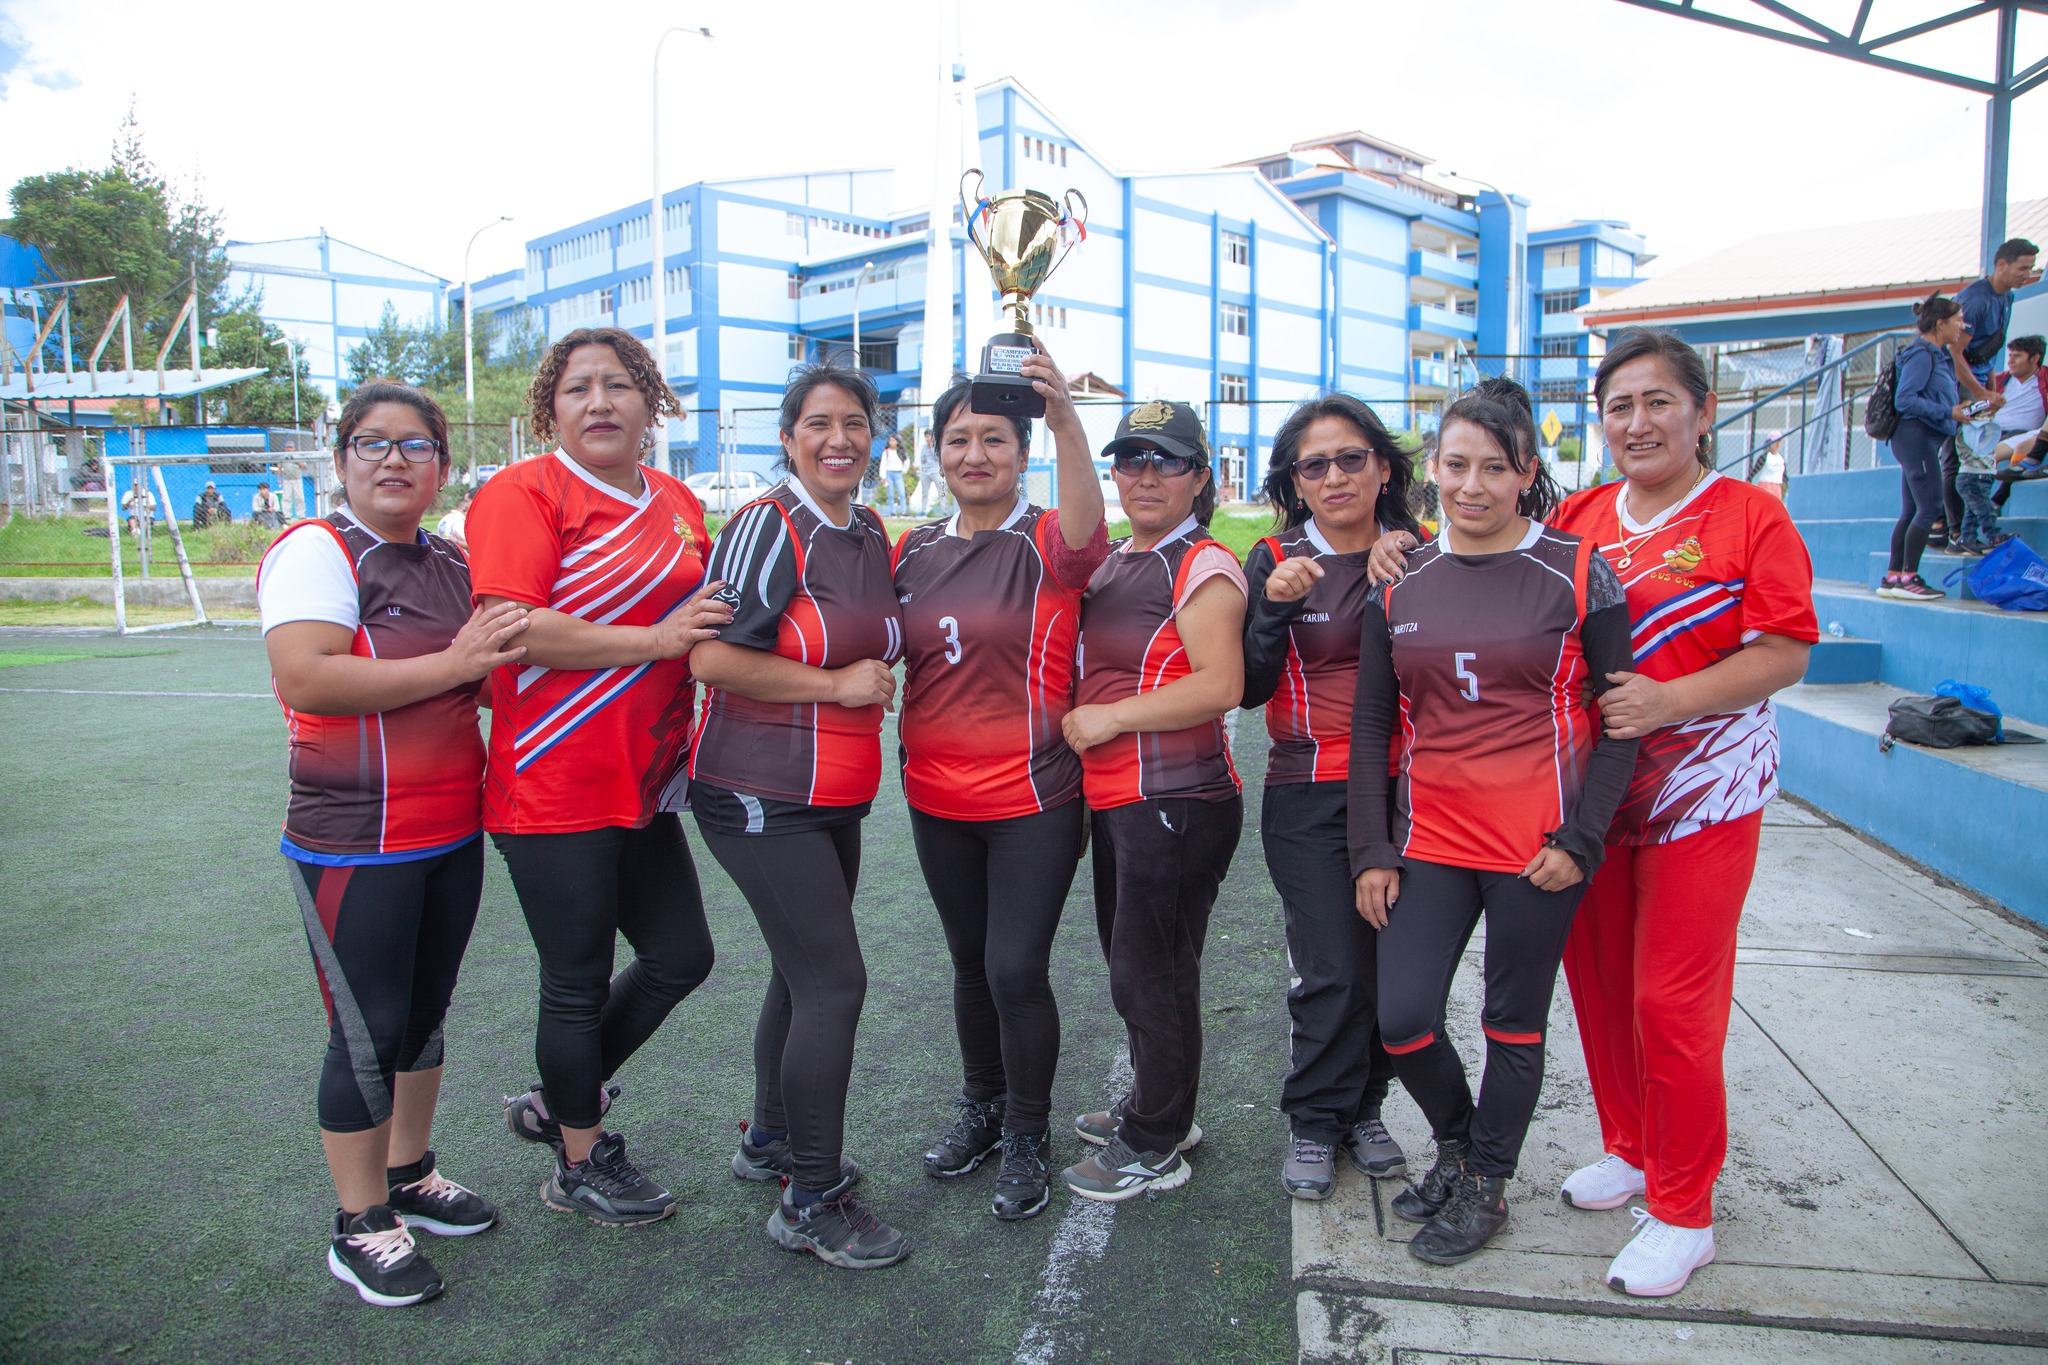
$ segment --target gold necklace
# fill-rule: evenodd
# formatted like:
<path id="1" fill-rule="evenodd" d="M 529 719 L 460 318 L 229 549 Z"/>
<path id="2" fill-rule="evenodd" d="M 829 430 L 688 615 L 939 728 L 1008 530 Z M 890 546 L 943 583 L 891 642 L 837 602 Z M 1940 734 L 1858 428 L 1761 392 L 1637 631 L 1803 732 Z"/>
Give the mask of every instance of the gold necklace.
<path id="1" fill-rule="evenodd" d="M 1662 522 L 1631 538 L 1625 531 L 1621 519 L 1629 489 L 1625 485 L 1617 500 L 1617 529 L 1622 555 L 1616 562 L 1616 568 L 1626 570 L 1632 563 L 1634 550 L 1645 540 L 1663 528 Z M 1693 482 L 1682 496 L 1670 506 L 1674 508 L 1685 500 L 1703 482 L 1707 469 L 1701 466 Z M 1659 515 L 1670 512 L 1671 508 L 1665 508 Z"/>

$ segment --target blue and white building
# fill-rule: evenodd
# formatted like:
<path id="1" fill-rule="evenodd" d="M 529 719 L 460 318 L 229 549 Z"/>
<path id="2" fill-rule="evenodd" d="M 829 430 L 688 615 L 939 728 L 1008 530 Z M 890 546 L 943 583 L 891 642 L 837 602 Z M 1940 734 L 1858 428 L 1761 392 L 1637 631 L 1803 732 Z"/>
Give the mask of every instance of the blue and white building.
<path id="1" fill-rule="evenodd" d="M 1526 201 L 1511 194 L 1472 195 L 1429 179 L 1429 158 L 1360 132 L 1311 140 L 1277 154 L 1211 170 L 1149 173 L 1116 168 L 1012 79 L 975 91 L 976 147 L 989 189 L 1079 190 L 1089 205 L 1086 237 L 1035 298 L 1033 324 L 1070 377 L 1089 376 L 1091 390 L 1136 401 L 1159 396 L 1208 405 L 1223 477 L 1240 491 L 1252 483 L 1290 406 L 1311 394 L 1340 387 L 1373 402 L 1393 427 L 1419 428 L 1458 374 L 1522 363 L 1540 329 L 1540 253 L 1583 243 L 1586 288 L 1635 270 L 1643 243 L 1615 223 L 1577 223 L 1538 243 L 1525 229 Z M 663 194 L 668 375 L 697 417 L 670 428 L 674 466 L 699 470 L 715 463 L 715 429 L 748 429 L 744 416 L 775 406 L 791 364 L 852 349 L 857 308 L 862 361 L 891 403 L 920 402 L 929 207 L 897 208 L 893 173 L 875 168 L 697 183 Z M 521 318 L 549 337 L 598 323 L 651 335 L 649 201 L 638 201 L 528 241 L 524 268 L 475 283 L 478 324 L 496 328 Z M 970 368 L 992 323 L 987 270 L 967 245 L 957 205 L 940 206 L 951 226 L 952 368 Z M 726 459 L 765 468 L 773 441 L 728 441 Z M 1530 291 L 1518 319 L 1508 303 L 1516 286 Z M 1509 269 L 1519 247 L 1531 264 Z"/>

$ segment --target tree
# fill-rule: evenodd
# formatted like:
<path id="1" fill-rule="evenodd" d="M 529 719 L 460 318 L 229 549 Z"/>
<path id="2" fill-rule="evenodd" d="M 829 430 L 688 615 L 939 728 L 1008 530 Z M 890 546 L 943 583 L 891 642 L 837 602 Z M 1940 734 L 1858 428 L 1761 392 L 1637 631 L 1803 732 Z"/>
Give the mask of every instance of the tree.
<path id="1" fill-rule="evenodd" d="M 307 424 L 326 407 L 327 395 L 313 383 L 302 350 L 282 345 L 286 334 L 260 317 L 260 295 L 251 290 L 215 321 L 215 343 L 204 348 L 205 364 L 226 368 L 263 367 L 265 373 L 230 386 L 208 402 L 228 425 L 288 426 L 294 423 L 293 365 L 297 370 L 297 419 Z"/>
<path id="2" fill-rule="evenodd" d="M 344 401 L 353 389 L 373 379 L 396 379 L 425 390 L 439 402 L 454 423 L 466 420 L 462 333 L 460 326 L 420 327 L 403 323 L 388 302 L 376 328 L 346 356 L 348 379 L 340 394 Z M 488 327 L 477 330 L 473 360 L 476 423 L 498 425 L 526 412 L 526 390 L 546 344 L 539 334 L 523 321 L 497 336 L 497 355 L 491 353 L 492 334 Z"/>

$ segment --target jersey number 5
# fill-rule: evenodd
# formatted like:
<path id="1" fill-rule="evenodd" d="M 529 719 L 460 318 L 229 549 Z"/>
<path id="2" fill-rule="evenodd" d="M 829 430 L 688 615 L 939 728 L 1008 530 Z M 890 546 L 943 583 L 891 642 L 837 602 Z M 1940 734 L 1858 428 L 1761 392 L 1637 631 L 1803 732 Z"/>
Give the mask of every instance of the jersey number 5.
<path id="1" fill-rule="evenodd" d="M 941 617 L 938 624 L 944 633 L 945 649 L 944 657 L 949 665 L 957 665 L 963 656 L 959 636 L 957 619 L 951 616 Z"/>
<path id="2" fill-rule="evenodd" d="M 1467 700 L 1477 702 L 1480 698 L 1480 687 L 1478 679 L 1469 666 L 1476 658 L 1476 654 L 1469 652 L 1459 652 L 1454 654 L 1454 659 L 1456 675 L 1460 682 L 1462 691 Z"/>

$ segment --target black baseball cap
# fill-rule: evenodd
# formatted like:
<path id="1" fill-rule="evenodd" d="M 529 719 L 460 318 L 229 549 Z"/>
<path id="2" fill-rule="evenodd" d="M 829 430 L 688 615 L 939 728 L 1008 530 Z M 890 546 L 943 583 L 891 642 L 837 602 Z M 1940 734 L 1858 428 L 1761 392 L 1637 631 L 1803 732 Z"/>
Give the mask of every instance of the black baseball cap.
<path id="1" fill-rule="evenodd" d="M 1103 457 L 1112 458 L 1122 450 L 1154 447 L 1205 465 L 1209 463 L 1209 449 L 1201 420 L 1192 405 L 1164 400 L 1152 400 L 1127 411 L 1119 423 L 1113 439 L 1101 452 Z"/>

